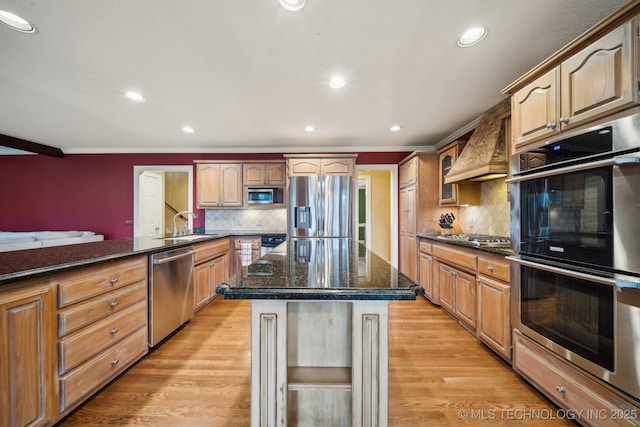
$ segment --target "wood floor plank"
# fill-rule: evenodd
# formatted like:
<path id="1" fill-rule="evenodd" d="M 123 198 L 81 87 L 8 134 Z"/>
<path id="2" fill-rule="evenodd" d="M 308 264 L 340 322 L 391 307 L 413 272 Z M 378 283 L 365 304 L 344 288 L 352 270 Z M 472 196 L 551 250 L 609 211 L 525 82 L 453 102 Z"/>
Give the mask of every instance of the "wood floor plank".
<path id="1" fill-rule="evenodd" d="M 520 427 L 538 426 L 551 427 L 576 425 L 565 419 L 532 419 L 532 417 L 557 415 L 557 408 L 512 371 L 509 365 L 481 344 L 441 309 L 420 298 L 415 301 L 390 302 L 389 403 L 389 425 L 395 427 L 435 427 L 468 425 L 475 427 L 516 425 Z M 181 330 L 59 424 L 64 427 L 81 426 L 162 426 L 249 427 L 250 398 L 250 303 L 246 301 L 228 301 L 217 299 L 201 311 Z"/>

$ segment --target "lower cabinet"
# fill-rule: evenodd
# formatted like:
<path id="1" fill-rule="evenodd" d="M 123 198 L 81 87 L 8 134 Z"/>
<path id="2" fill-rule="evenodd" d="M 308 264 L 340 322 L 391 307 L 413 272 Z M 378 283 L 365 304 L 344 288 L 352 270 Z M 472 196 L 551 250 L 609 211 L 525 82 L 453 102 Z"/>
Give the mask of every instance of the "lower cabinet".
<path id="1" fill-rule="evenodd" d="M 420 284 L 425 290 L 425 297 L 446 310 L 490 348 L 507 361 L 511 361 L 512 346 L 510 310 L 510 262 L 504 256 L 470 248 L 462 248 L 443 243 L 438 243 L 426 238 L 420 238 L 419 270 Z"/>
<path id="2" fill-rule="evenodd" d="M 0 426 L 33 426 L 50 425 L 56 413 L 55 363 L 57 359 L 55 351 L 55 332 L 52 327 L 55 323 L 55 302 L 49 282 L 43 284 L 35 283 L 31 286 L 24 284 L 19 288 L 0 292 L 0 323 L 2 327 L 0 338 Z"/>
<path id="3" fill-rule="evenodd" d="M 438 264 L 438 277 L 440 292 L 440 302 L 441 306 L 449 311 L 465 325 L 475 330 L 476 324 L 476 279 L 474 275 L 459 270 L 439 261 Z"/>
<path id="4" fill-rule="evenodd" d="M 215 292 L 215 288 L 221 283 L 229 277 L 229 262 L 230 238 L 224 238 L 195 245 L 194 278 L 194 298 L 195 310 L 199 310 L 212 300 L 216 296 Z"/>
<path id="5" fill-rule="evenodd" d="M 603 384 L 580 371 L 548 350 L 516 331 L 514 337 L 514 347 L 513 368 L 549 398 L 561 407 L 581 415 L 577 420 L 583 425 L 592 426 L 637 426 L 640 407 L 621 395 L 611 390 Z"/>
<path id="6" fill-rule="evenodd" d="M 58 369 L 59 393 L 59 415 L 64 416 L 148 352 L 148 333 L 147 256 L 140 256 L 119 261 L 101 264 L 72 271 L 52 278 L 51 282 L 58 294 Z"/>

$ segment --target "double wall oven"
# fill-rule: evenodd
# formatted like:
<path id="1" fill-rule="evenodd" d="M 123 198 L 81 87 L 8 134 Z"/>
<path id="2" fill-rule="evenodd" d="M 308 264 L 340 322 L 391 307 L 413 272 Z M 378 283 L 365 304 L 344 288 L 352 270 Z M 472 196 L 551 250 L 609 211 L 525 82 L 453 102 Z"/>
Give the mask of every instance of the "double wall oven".
<path id="1" fill-rule="evenodd" d="M 640 400 L 640 117 L 636 114 L 598 125 L 546 143 L 540 147 L 511 156 L 511 167 L 512 239 L 516 255 L 511 257 L 514 283 L 513 294 L 513 325 L 525 335 L 634 398 Z"/>

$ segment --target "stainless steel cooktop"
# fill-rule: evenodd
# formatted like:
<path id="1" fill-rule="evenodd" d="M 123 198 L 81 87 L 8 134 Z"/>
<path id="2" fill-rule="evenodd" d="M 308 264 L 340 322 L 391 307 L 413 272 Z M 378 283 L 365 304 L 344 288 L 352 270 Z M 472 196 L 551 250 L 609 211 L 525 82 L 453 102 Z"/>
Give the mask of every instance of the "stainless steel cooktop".
<path id="1" fill-rule="evenodd" d="M 508 237 L 479 234 L 470 234 L 462 233 L 460 234 L 450 234 L 438 235 L 437 239 L 454 242 L 460 244 L 472 247 L 490 247 L 509 248 L 511 244 Z"/>

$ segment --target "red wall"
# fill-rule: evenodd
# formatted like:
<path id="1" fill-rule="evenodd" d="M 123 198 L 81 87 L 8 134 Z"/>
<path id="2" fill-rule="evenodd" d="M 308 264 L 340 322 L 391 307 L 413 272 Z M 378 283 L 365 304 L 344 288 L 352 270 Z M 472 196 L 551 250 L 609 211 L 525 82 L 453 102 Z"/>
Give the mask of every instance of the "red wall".
<path id="1" fill-rule="evenodd" d="M 39 155 L 18 155 L 0 156 L 0 231 L 79 230 L 89 230 L 104 235 L 108 239 L 133 237 L 133 225 L 125 222 L 133 219 L 133 167 L 148 165 L 193 165 L 193 160 L 253 160 L 282 159 L 282 153 L 261 154 L 88 154 L 66 155 L 62 158 L 55 158 Z M 408 152 L 387 152 L 383 153 L 359 153 L 356 164 L 396 164 L 409 154 Z M 204 227 L 204 211 L 194 221 L 194 227 Z M 194 213 L 199 211 L 193 206 Z"/>

